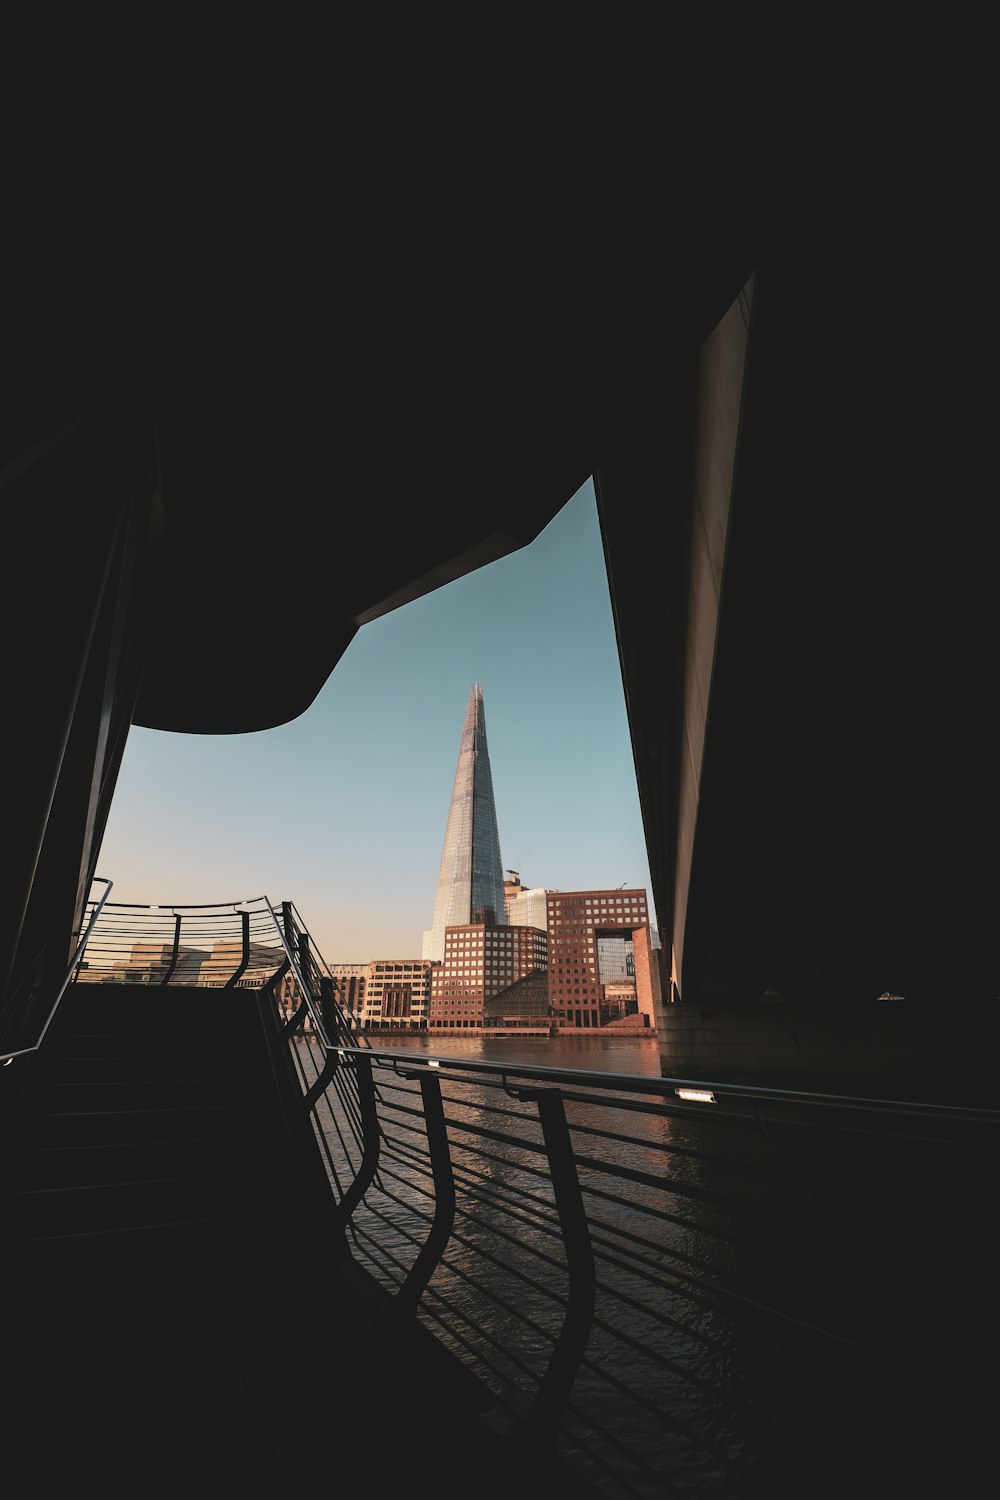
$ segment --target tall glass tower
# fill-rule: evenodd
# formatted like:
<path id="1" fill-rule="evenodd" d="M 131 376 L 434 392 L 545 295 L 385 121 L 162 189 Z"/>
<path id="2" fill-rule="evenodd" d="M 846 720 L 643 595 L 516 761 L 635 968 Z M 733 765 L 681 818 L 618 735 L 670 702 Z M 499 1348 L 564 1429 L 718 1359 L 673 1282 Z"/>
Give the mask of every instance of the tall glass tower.
<path id="1" fill-rule="evenodd" d="M 482 689 L 477 683 L 470 693 L 465 716 L 442 853 L 431 929 L 424 932 L 422 955 L 423 959 L 443 960 L 446 927 L 479 922 L 505 923 L 504 883 L 486 731 Z"/>

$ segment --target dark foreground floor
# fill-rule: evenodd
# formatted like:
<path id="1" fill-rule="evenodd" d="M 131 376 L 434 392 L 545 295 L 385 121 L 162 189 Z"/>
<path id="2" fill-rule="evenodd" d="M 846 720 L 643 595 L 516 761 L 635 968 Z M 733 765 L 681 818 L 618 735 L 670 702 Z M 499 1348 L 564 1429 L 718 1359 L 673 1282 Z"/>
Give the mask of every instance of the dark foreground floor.
<path id="1" fill-rule="evenodd" d="M 405 1334 L 393 1332 L 380 1306 L 351 1273 L 319 1282 L 305 1265 L 274 1265 L 272 1281 L 220 1277 L 177 1287 L 174 1309 L 164 1299 L 154 1313 L 137 1298 L 133 1324 L 104 1325 L 100 1308 L 60 1308 L 54 1288 L 42 1304 L 33 1300 L 8 1322 L 4 1366 L 10 1379 L 4 1395 L 6 1452 L 17 1451 L 17 1482 L 6 1491 L 12 1498 L 87 1495 L 157 1500 L 200 1496 L 239 1500 L 288 1495 L 401 1496 L 412 1490 L 430 1496 L 589 1495 L 586 1484 L 558 1463 L 507 1438 L 479 1419 L 492 1406 L 491 1394 L 417 1326 Z"/>
<path id="2" fill-rule="evenodd" d="M 270 1267 L 163 1286 L 155 1306 L 142 1295 L 119 1295 L 113 1312 L 96 1285 L 93 1304 L 64 1302 L 50 1280 L 30 1289 L 4 1324 L 3 1441 L 8 1460 L 4 1493 L 14 1500 L 66 1500 L 76 1494 L 133 1500 L 264 1500 L 273 1496 L 399 1497 L 408 1493 L 450 1500 L 598 1500 L 575 1470 L 507 1435 L 491 1393 L 418 1326 L 395 1332 L 375 1287 L 354 1266 L 321 1278 L 307 1262 L 289 1261 Z M 754 1462 L 736 1464 L 729 1478 L 686 1475 L 680 1487 L 635 1490 L 610 1483 L 600 1500 L 680 1494 L 722 1500 L 835 1500 L 899 1495 L 911 1500 L 977 1493 L 991 1465 L 997 1408 L 906 1392 L 895 1375 L 876 1361 L 860 1370 L 856 1360 L 830 1361 L 821 1368 L 798 1361 L 789 1344 L 773 1352 L 782 1369 L 740 1397 L 756 1435 Z M 976 1344 L 989 1362 L 995 1329 L 985 1325 Z"/>

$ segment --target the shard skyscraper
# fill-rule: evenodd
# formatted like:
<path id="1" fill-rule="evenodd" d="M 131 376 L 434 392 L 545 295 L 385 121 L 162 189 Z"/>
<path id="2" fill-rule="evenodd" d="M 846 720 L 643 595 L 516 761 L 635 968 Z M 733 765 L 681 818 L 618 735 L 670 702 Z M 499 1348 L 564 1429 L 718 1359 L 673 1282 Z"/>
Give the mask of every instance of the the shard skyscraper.
<path id="1" fill-rule="evenodd" d="M 443 960 L 446 927 L 481 922 L 505 923 L 503 874 L 486 731 L 482 688 L 477 684 L 472 688 L 466 710 L 440 866 L 431 928 L 424 933 L 422 955 L 423 959 Z"/>

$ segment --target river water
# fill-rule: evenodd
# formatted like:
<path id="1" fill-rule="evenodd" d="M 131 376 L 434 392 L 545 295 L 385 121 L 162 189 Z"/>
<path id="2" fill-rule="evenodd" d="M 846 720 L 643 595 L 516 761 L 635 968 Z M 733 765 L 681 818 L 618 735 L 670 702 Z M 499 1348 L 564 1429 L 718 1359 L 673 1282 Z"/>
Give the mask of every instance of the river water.
<path id="1" fill-rule="evenodd" d="M 395 1047 L 424 1054 L 502 1062 L 515 1062 L 536 1067 L 551 1067 L 659 1078 L 662 1072 L 657 1039 L 579 1035 L 563 1037 L 432 1037 L 425 1033 L 411 1034 L 400 1032 L 370 1032 L 368 1038 L 374 1048 Z"/>
<path id="2" fill-rule="evenodd" d="M 672 1333 L 654 1329 L 662 1353 L 696 1382 L 665 1389 L 687 1432 L 704 1437 L 713 1459 L 696 1458 L 697 1445 L 669 1430 L 655 1440 L 654 1466 L 663 1479 L 597 1486 L 608 1496 L 696 1495 L 717 1500 L 771 1500 L 884 1494 L 949 1496 L 977 1480 L 983 1441 L 998 1415 L 994 1393 L 980 1411 L 981 1389 L 968 1367 L 982 1347 L 973 1319 L 994 1309 L 974 1291 L 990 1256 L 981 1243 L 988 1222 L 980 1216 L 957 1247 L 942 1215 L 950 1210 L 958 1227 L 976 1178 L 952 1171 L 953 1156 L 936 1156 L 934 1144 L 902 1154 L 872 1138 L 842 1146 L 833 1133 L 784 1153 L 755 1130 L 735 1146 L 712 1137 L 712 1125 L 637 1113 L 627 1122 L 632 1144 L 613 1147 L 634 1167 L 657 1174 L 667 1169 L 705 1199 L 694 1223 L 664 1229 L 681 1255 L 748 1285 L 762 1272 L 759 1257 L 745 1257 L 736 1223 L 722 1203 L 742 1191 L 744 1168 L 793 1164 L 771 1205 L 777 1211 L 804 1209 L 824 1240 L 810 1248 L 826 1279 L 809 1307 L 798 1300 L 792 1271 L 783 1285 L 782 1255 L 791 1267 L 801 1247 L 794 1233 L 775 1230 L 770 1242 L 778 1272 L 765 1266 L 764 1296 L 801 1317 L 774 1334 L 772 1321 L 755 1316 L 751 1299 L 731 1316 L 716 1304 Z M 657 1039 L 604 1036 L 449 1038 L 386 1032 L 368 1037 L 375 1049 L 642 1078 L 662 1077 Z M 626 1382 L 651 1331 L 637 1294 L 634 1317 L 625 1312 L 625 1332 L 634 1340 L 635 1358 L 605 1372 Z M 603 1413 L 628 1442 L 629 1406 L 616 1413 L 612 1401 Z M 607 1402 L 583 1371 L 575 1396 Z M 725 1393 L 726 1419 L 707 1415 L 716 1391 Z M 842 1340 L 814 1336 L 812 1317 Z"/>

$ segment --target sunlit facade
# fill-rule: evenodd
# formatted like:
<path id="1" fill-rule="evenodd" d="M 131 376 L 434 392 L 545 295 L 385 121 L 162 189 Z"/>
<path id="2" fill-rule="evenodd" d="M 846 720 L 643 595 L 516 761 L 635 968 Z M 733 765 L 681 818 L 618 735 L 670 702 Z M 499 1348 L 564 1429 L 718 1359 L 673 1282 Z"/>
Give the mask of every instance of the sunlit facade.
<path id="1" fill-rule="evenodd" d="M 655 1028 L 655 995 L 647 898 L 645 890 L 623 889 L 547 892 L 548 920 L 549 999 L 555 1025 L 561 1030 L 597 1029 L 635 1017 L 636 1026 Z"/>
<path id="2" fill-rule="evenodd" d="M 364 1014 L 365 990 L 369 966 L 361 963 L 334 963 L 329 966 L 330 973 L 334 980 L 341 1006 L 359 1018 Z"/>
<path id="3" fill-rule="evenodd" d="M 428 961 L 413 958 L 372 960 L 367 967 L 367 979 L 364 997 L 363 1021 L 365 1026 L 372 1029 L 425 1029 L 427 1025 L 432 971 L 434 966 Z"/>
<path id="4" fill-rule="evenodd" d="M 469 694 L 441 859 L 432 924 L 423 937 L 422 958 L 440 962 L 444 957 L 446 928 L 474 923 L 503 923 L 505 915 L 504 879 L 487 742 L 482 688 L 477 683 Z"/>
<path id="5" fill-rule="evenodd" d="M 544 930 L 500 924 L 470 924 L 446 929 L 443 961 L 432 969 L 429 1028 L 438 1031 L 483 1030 L 485 1014 L 492 1014 L 495 1025 L 502 1025 L 506 1011 L 504 997 L 507 991 L 530 975 L 544 976 L 547 962 L 547 938 Z M 548 1026 L 544 1013 L 537 1023 L 547 1034 Z"/>
<path id="6" fill-rule="evenodd" d="M 508 924 L 518 926 L 531 926 L 547 930 L 548 918 L 548 889 L 543 887 L 523 887 L 508 900 Z"/>

